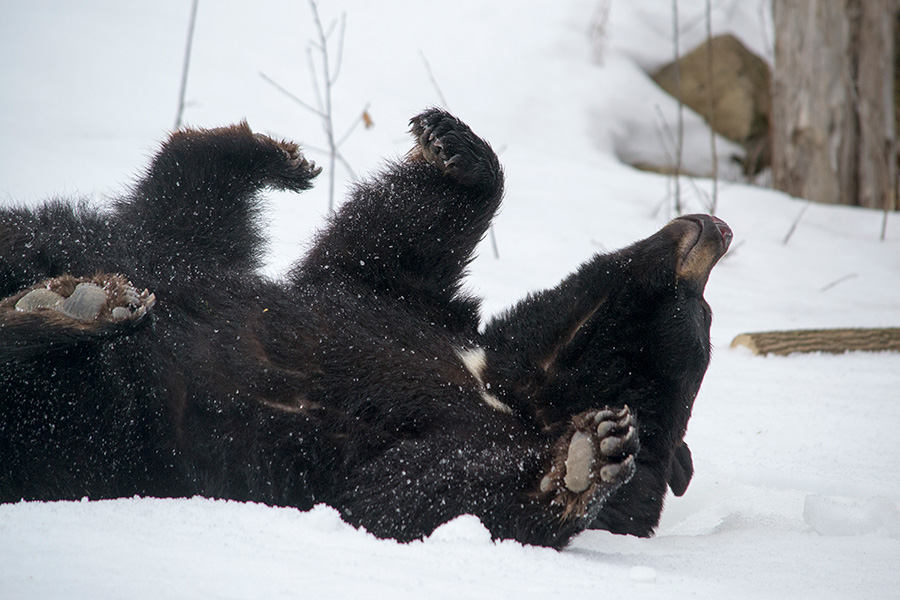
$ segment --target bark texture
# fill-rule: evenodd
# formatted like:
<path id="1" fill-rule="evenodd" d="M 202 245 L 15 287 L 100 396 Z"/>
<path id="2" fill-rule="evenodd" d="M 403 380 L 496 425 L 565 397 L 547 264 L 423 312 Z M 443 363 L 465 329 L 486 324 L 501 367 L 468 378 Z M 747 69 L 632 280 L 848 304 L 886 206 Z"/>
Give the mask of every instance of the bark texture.
<path id="1" fill-rule="evenodd" d="M 849 351 L 900 351 L 900 328 L 877 328 L 873 329 L 832 329 L 761 332 L 741 334 L 735 337 L 731 344 L 732 348 L 745 346 L 755 353 L 765 355 L 769 354 L 786 355 L 793 353 L 825 352 L 838 354 Z"/>
<path id="2" fill-rule="evenodd" d="M 894 63 L 898 0 L 772 0 L 775 31 L 775 62 L 772 81 L 772 102 L 773 172 L 775 187 L 796 196 L 821 202 L 896 209 L 896 131 L 894 107 Z"/>

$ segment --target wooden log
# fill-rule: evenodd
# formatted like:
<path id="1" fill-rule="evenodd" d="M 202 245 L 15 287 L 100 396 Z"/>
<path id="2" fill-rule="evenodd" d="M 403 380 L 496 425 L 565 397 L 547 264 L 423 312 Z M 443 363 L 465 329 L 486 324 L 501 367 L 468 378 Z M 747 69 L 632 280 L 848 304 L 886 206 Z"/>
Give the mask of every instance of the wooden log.
<path id="1" fill-rule="evenodd" d="M 852 351 L 900 351 L 900 328 L 880 328 L 864 329 L 854 328 L 852 329 L 829 329 L 780 331 L 747 333 L 736 336 L 732 342 L 731 347 L 745 346 L 758 355 L 776 354 L 785 355 L 796 353 L 824 352 L 837 354 Z"/>

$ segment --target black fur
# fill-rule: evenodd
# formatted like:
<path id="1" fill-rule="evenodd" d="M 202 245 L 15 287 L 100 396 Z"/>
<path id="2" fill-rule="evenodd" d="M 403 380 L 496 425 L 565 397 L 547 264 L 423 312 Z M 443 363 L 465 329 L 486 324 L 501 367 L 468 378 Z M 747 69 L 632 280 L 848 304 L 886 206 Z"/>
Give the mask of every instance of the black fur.
<path id="1" fill-rule="evenodd" d="M 494 536 L 560 548 L 587 526 L 649 536 L 658 522 L 667 483 L 683 494 L 692 474 L 690 453 L 682 439 L 709 357 L 709 310 L 701 294 L 710 270 L 727 247 L 731 232 L 719 221 L 700 216 L 678 219 L 652 237 L 616 253 L 595 257 L 554 289 L 533 295 L 479 331 L 479 304 L 460 288 L 464 272 L 500 203 L 504 178 L 494 152 L 458 119 L 433 109 L 411 120 L 416 145 L 407 157 L 356 189 L 319 235 L 309 254 L 280 282 L 257 275 L 262 244 L 258 192 L 265 187 L 304 190 L 319 171 L 291 144 L 256 135 L 244 124 L 206 131 L 182 131 L 171 136 L 133 191 L 105 212 L 56 200 L 36 209 L 0 208 L 0 341 L 0 501 L 200 495 L 308 508 L 320 502 L 336 507 L 347 521 L 382 537 L 419 539 L 458 514 L 479 516 Z M 38 301 L 74 298 L 74 288 L 107 294 L 75 316 Z"/>

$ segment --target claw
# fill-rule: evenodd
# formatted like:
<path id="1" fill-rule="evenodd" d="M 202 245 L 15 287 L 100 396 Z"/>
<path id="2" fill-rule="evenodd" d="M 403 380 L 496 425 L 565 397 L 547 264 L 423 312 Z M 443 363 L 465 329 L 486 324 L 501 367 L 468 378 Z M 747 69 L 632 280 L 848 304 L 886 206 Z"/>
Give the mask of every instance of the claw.
<path id="1" fill-rule="evenodd" d="M 594 422 L 599 423 L 605 421 L 611 420 L 615 415 L 612 411 L 608 410 L 601 410 L 596 413 L 594 417 Z"/>

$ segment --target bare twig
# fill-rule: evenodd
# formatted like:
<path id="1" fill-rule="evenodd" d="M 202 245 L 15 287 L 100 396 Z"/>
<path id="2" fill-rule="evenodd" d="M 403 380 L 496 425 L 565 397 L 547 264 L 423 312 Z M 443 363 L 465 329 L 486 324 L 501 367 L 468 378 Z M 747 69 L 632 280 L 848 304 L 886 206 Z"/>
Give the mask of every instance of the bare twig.
<path id="1" fill-rule="evenodd" d="M 676 148 L 674 181 L 675 191 L 675 214 L 682 215 L 680 179 L 680 174 L 682 167 L 684 131 L 682 90 L 681 88 L 679 32 L 678 0 L 672 0 L 673 25 L 674 73 L 678 110 Z"/>
<path id="2" fill-rule="evenodd" d="M 259 75 L 267 82 L 292 100 L 300 105 L 304 108 L 320 117 L 326 116 L 322 112 L 308 104 L 298 97 L 287 90 L 264 73 L 260 71 Z"/>
<path id="3" fill-rule="evenodd" d="M 669 146 L 676 146 L 675 137 L 658 104 L 654 106 L 658 118 L 657 131 L 657 135 L 666 158 L 667 164 L 674 164 L 673 153 Z M 687 180 L 699 200 L 705 204 L 707 208 L 711 206 L 710 195 L 698 186 L 695 177 L 690 174 L 683 174 Z M 667 197 L 660 206 L 653 210 L 653 217 L 658 215 L 659 211 L 667 202 Z"/>
<path id="4" fill-rule="evenodd" d="M 341 15 L 340 26 L 339 39 L 337 43 L 337 48 L 338 54 L 335 63 L 334 70 L 330 77 L 330 83 L 335 83 L 340 75 L 343 59 L 343 52 L 344 38 L 346 26 L 346 15 L 345 13 Z"/>
<path id="5" fill-rule="evenodd" d="M 783 245 L 787 245 L 790 239 L 794 233 L 801 219 L 810 206 L 809 202 L 807 202 L 796 217 L 783 240 Z"/>
<path id="6" fill-rule="evenodd" d="M 597 64 L 603 64 L 604 49 L 603 45 L 607 35 L 607 28 L 612 0 L 600 0 L 595 9 L 594 14 L 591 20 L 590 31 L 590 38 L 592 42 L 594 59 Z"/>
<path id="7" fill-rule="evenodd" d="M 448 108 L 448 105 L 440 87 L 435 78 L 429 62 L 426 57 L 423 51 L 420 48 L 419 53 L 428 74 L 430 80 L 437 93 L 442 107 Z"/>
<path id="8" fill-rule="evenodd" d="M 174 130 L 178 130 L 181 127 L 185 103 L 186 90 L 191 52 L 197 12 L 199 0 L 193 0 L 190 19 L 182 72 L 179 95 L 179 105 L 176 117 Z"/>
<path id="9" fill-rule="evenodd" d="M 340 138 L 336 138 L 334 124 L 332 102 L 332 90 L 340 74 L 343 61 L 343 49 L 346 27 L 346 14 L 342 14 L 340 20 L 332 22 L 326 31 L 323 26 L 315 0 L 309 2 L 317 32 L 317 39 L 310 41 L 306 49 L 306 58 L 312 87 L 317 107 L 311 105 L 289 91 L 261 71 L 260 76 L 268 83 L 296 103 L 319 118 L 325 134 L 327 149 L 321 151 L 328 155 L 328 212 L 334 211 L 335 177 L 336 163 L 341 162 L 353 180 L 357 175 L 339 150 L 355 130 L 361 121 L 368 127 L 372 124 L 368 114 L 369 104 L 365 105 L 359 115 Z M 335 63 L 331 64 L 329 58 L 329 40 L 337 29 L 338 33 Z"/>
<path id="10" fill-rule="evenodd" d="M 819 290 L 820 292 L 824 292 L 832 288 L 845 281 L 858 277 L 858 274 L 854 273 L 851 273 L 840 278 L 826 285 Z"/>
<path id="11" fill-rule="evenodd" d="M 360 117 L 354 120 L 350 126 L 337 142 L 335 146 L 339 149 L 350 136 L 360 123 L 365 123 L 368 111 L 371 104 L 367 103 L 360 112 Z"/>
<path id="12" fill-rule="evenodd" d="M 706 0 L 706 24 L 707 46 L 707 72 L 708 88 L 707 86 L 710 135 L 711 158 L 712 164 L 712 194 L 710 210 L 710 214 L 715 214 L 717 209 L 718 191 L 718 163 L 716 139 L 714 85 L 712 46 L 711 5 L 711 0 Z"/>
<path id="13" fill-rule="evenodd" d="M 334 135 L 331 98 L 331 89 L 334 82 L 331 76 L 329 61 L 327 36 L 322 25 L 315 0 L 309 0 L 319 37 L 319 57 L 321 62 L 323 90 L 319 90 L 311 48 L 307 48 L 307 54 L 311 77 L 316 88 L 316 93 L 321 110 L 325 114 L 321 120 L 329 149 L 328 184 L 329 212 L 333 212 L 335 179 L 336 145 Z"/>
<path id="14" fill-rule="evenodd" d="M 883 212 L 880 235 L 880 241 L 885 241 L 887 228 L 888 218 L 891 211 L 890 204 L 896 205 L 896 191 L 894 191 L 894 198 L 892 203 L 886 203 L 886 206 Z"/>

